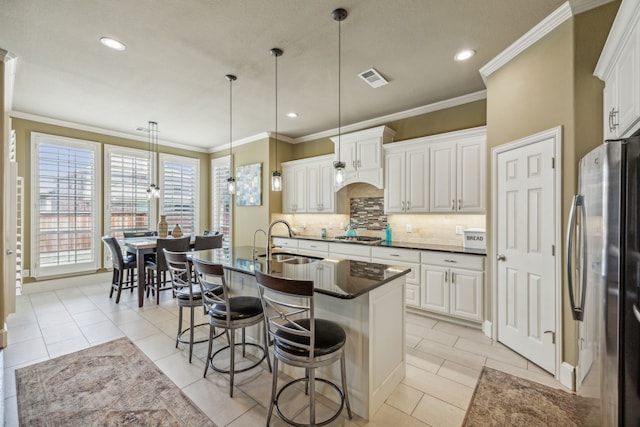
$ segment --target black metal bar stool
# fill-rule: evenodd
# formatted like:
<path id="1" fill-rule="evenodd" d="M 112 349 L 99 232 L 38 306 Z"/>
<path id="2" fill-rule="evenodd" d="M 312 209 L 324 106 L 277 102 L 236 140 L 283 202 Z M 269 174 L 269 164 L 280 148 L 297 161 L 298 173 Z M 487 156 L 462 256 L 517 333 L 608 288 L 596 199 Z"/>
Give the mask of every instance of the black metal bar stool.
<path id="1" fill-rule="evenodd" d="M 268 355 L 268 339 L 261 301 L 258 297 L 248 296 L 229 296 L 228 288 L 226 282 L 222 265 L 204 262 L 194 258 L 193 263 L 201 288 L 221 291 L 204 291 L 203 302 L 209 313 L 210 331 L 208 352 L 203 376 L 205 377 L 209 367 L 218 372 L 228 374 L 230 378 L 230 388 L 229 395 L 233 398 L 234 377 L 236 373 L 244 372 L 256 367 L 266 358 L 271 373 L 271 364 Z M 262 354 L 254 363 L 239 369 L 236 368 L 235 349 L 236 345 L 241 345 L 243 358 L 246 356 L 245 347 L 252 346 L 260 349 Z M 246 343 L 245 328 L 255 325 L 263 323 L 264 341 L 264 347 L 254 343 Z M 218 350 L 212 354 L 212 348 L 216 327 L 225 329 L 229 341 L 228 345 Z M 229 368 L 225 369 L 217 366 L 214 362 L 216 356 L 229 348 L 230 355 Z M 235 343 L 235 329 L 242 329 L 242 343 Z"/>
<path id="2" fill-rule="evenodd" d="M 179 308 L 178 331 L 176 337 L 176 349 L 179 343 L 189 343 L 189 361 L 191 364 L 193 349 L 193 344 L 198 343 L 207 342 L 206 338 L 194 340 L 195 327 L 206 326 L 206 323 L 194 325 L 194 309 L 202 307 L 203 301 L 203 293 L 200 284 L 193 280 L 191 274 L 191 266 L 186 252 L 173 252 L 163 249 L 163 253 L 166 261 L 167 268 L 170 274 L 171 282 Z M 182 330 L 183 308 L 190 308 L 190 321 L 189 328 Z M 187 333 L 189 333 L 189 340 L 182 337 Z"/>
<path id="3" fill-rule="evenodd" d="M 269 335 L 274 340 L 274 356 L 271 397 L 267 421 L 268 427 L 274 408 L 279 417 L 286 422 L 299 427 L 327 425 L 336 419 L 346 405 L 349 418 L 352 418 L 347 386 L 344 348 L 346 341 L 346 334 L 343 328 L 335 322 L 316 318 L 314 312 L 314 286 L 313 281 L 278 278 L 257 271 L 255 272 Z M 278 401 L 284 390 L 299 382 L 303 382 L 309 398 L 309 424 L 298 423 L 287 417 L 281 412 Z M 318 423 L 315 419 L 315 381 L 320 381 L 332 387 L 340 396 L 340 408 L 329 418 Z M 277 390 L 278 361 L 305 369 L 305 377 L 292 380 Z M 332 364 L 340 360 L 342 390 L 334 383 L 325 379 L 315 377 L 315 369 Z"/>

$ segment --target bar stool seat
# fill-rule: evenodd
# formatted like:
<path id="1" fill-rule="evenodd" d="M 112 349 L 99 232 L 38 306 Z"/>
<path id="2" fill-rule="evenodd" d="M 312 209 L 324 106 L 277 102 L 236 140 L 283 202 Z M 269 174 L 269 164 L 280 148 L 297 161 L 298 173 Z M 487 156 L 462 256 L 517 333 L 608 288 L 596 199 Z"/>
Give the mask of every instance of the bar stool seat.
<path id="1" fill-rule="evenodd" d="M 269 426 L 273 410 L 286 423 L 299 427 L 327 425 L 339 417 L 345 405 L 350 420 L 352 416 L 347 387 L 345 353 L 346 333 L 341 326 L 330 320 L 316 318 L 314 311 L 314 282 L 307 280 L 297 280 L 275 277 L 256 271 L 255 273 L 268 331 L 274 342 L 274 355 L 271 396 L 266 425 Z M 279 404 L 283 392 L 298 383 L 303 383 L 305 394 L 309 395 L 308 408 L 308 423 L 301 423 L 291 419 L 301 415 L 304 411 L 289 407 L 293 413 L 290 417 L 283 413 Z M 329 418 L 316 422 L 315 405 L 315 382 L 321 382 L 332 388 L 339 397 L 340 406 Z M 305 369 L 305 376 L 291 380 L 278 389 L 278 362 Z M 315 369 L 326 366 L 339 361 L 341 370 L 341 388 L 335 383 L 324 378 L 316 378 Z"/>

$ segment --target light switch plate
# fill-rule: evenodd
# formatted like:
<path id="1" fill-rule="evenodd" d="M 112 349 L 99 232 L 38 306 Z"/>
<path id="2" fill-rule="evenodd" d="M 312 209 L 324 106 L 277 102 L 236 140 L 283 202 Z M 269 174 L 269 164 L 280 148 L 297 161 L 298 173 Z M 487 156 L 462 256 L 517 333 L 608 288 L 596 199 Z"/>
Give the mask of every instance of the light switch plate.
<path id="1" fill-rule="evenodd" d="M 406 227 L 406 232 L 408 233 L 412 233 L 412 226 L 411 224 L 407 224 Z"/>
<path id="2" fill-rule="evenodd" d="M 463 233 L 463 227 L 461 226 L 456 226 L 456 232 L 455 230 L 456 235 L 462 235 Z"/>

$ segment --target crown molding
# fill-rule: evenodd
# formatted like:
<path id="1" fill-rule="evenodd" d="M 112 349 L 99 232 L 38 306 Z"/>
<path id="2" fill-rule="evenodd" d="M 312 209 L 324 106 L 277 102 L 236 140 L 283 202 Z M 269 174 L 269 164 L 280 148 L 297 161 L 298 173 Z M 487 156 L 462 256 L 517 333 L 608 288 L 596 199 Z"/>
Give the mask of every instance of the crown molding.
<path id="1" fill-rule="evenodd" d="M 561 6 L 526 33 L 516 41 L 481 68 L 479 71 L 485 83 L 487 78 L 496 71 L 509 62 L 515 57 L 522 52 L 549 33 L 565 21 L 573 16 L 569 2 L 565 2 Z"/>
<path id="2" fill-rule="evenodd" d="M 484 99 L 488 96 L 485 89 L 477 92 L 426 105 L 364 121 L 341 127 L 341 133 L 347 133 L 369 128 L 374 126 L 383 125 L 393 121 L 404 119 L 448 108 L 457 106 Z M 338 128 L 332 129 L 293 139 L 294 143 L 301 143 L 334 136 L 338 134 Z"/>
<path id="3" fill-rule="evenodd" d="M 640 2 L 636 1 L 623 1 L 618 11 L 604 46 L 600 57 L 594 71 L 594 75 L 605 81 L 612 71 L 622 49 L 626 42 L 632 35 L 635 28 L 634 23 L 640 21 Z"/>
<path id="4" fill-rule="evenodd" d="M 488 77 L 503 66 L 509 62 L 515 57 L 541 39 L 567 20 L 576 15 L 608 3 L 613 0 L 571 0 L 564 3 L 548 16 L 494 58 L 482 67 L 479 71 L 485 84 Z"/>
<path id="5" fill-rule="evenodd" d="M 64 127 L 84 131 L 121 138 L 140 141 L 144 142 L 148 142 L 148 138 L 144 136 L 117 131 L 70 122 L 66 121 L 13 110 L 10 113 L 10 117 L 15 118 L 33 121 L 41 123 Z M 170 141 L 160 140 L 157 142 L 162 146 L 188 150 L 191 151 L 207 153 L 209 151 L 200 147 L 196 147 Z"/>

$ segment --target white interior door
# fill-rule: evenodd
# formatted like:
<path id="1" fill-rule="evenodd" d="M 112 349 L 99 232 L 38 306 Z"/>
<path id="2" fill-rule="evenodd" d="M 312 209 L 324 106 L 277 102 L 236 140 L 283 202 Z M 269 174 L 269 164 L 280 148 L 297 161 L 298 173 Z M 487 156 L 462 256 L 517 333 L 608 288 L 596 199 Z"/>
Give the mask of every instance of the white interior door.
<path id="1" fill-rule="evenodd" d="M 557 213 L 555 187 L 556 171 L 553 165 L 556 141 L 552 136 L 497 153 L 497 171 L 494 175 L 497 201 L 495 240 L 497 253 L 497 284 L 498 340 L 546 370 L 555 374 L 556 368 L 556 340 L 557 322 L 556 309 L 557 281 L 555 253 L 555 236 Z"/>

